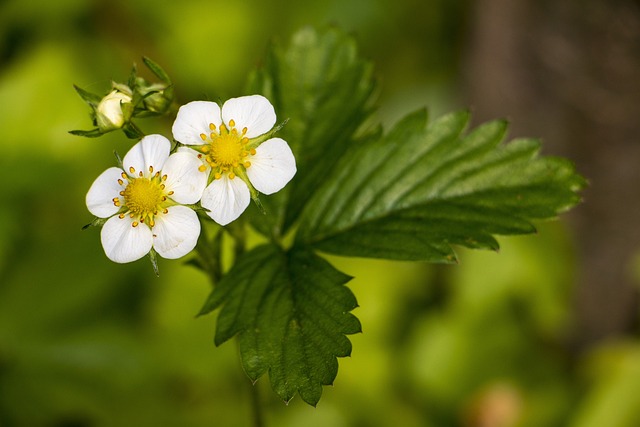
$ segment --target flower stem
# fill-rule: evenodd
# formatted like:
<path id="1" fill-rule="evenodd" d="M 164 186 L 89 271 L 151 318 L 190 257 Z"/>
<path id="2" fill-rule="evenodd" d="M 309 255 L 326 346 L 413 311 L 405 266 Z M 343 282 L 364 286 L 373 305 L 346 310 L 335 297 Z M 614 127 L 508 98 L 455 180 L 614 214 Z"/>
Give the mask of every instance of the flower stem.
<path id="1" fill-rule="evenodd" d="M 257 383 L 249 383 L 250 391 L 251 402 L 253 421 L 253 427 L 264 427 L 264 420 L 259 390 Z"/>

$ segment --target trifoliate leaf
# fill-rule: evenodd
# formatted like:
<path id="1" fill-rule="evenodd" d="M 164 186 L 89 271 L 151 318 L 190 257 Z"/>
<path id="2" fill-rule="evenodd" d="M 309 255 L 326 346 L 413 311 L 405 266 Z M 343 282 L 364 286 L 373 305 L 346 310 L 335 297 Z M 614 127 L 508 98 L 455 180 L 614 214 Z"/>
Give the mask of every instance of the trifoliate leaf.
<path id="1" fill-rule="evenodd" d="M 252 223 L 266 235 L 282 235 L 296 220 L 316 187 L 330 175 L 333 167 L 349 146 L 357 130 L 372 112 L 371 101 L 375 86 L 372 74 L 372 65 L 358 56 L 356 43 L 351 37 L 336 29 L 322 31 L 306 28 L 295 34 L 286 50 L 278 45 L 274 45 L 268 55 L 264 67 L 256 72 L 250 84 L 250 93 L 261 93 L 272 101 L 279 119 L 290 119 L 278 135 L 287 141 L 294 152 L 298 171 L 295 177 L 281 193 L 263 198 L 269 217 L 260 216 Z"/>
<path id="2" fill-rule="evenodd" d="M 456 262 L 456 257 L 451 244 L 475 248 L 498 249 L 498 244 L 492 235 L 521 234 L 535 232 L 532 220 L 553 217 L 579 201 L 578 191 L 585 183 L 567 160 L 538 156 L 540 142 L 530 139 L 520 139 L 501 145 L 508 125 L 503 121 L 488 122 L 465 135 L 464 131 L 469 119 L 467 111 L 445 115 L 427 126 L 426 112 L 418 111 L 405 118 L 385 136 L 354 147 L 342 160 L 306 207 L 297 236 L 298 241 L 324 251 L 341 255 L 408 260 L 423 260 L 435 262 Z"/>
<path id="3" fill-rule="evenodd" d="M 319 400 L 322 392 L 322 385 L 331 385 L 338 371 L 337 357 L 348 357 L 351 352 L 351 343 L 345 335 L 361 332 L 361 326 L 356 317 L 349 313 L 357 306 L 355 297 L 345 285 L 351 278 L 335 269 L 328 262 L 306 249 L 295 247 L 285 253 L 275 245 L 264 245 L 244 254 L 218 284 L 203 307 L 201 315 L 223 306 L 218 316 L 215 343 L 219 345 L 238 334 L 243 367 L 248 376 L 255 381 L 268 371 L 273 390 L 285 401 L 289 401 L 297 391 L 305 402 L 315 406 Z"/>

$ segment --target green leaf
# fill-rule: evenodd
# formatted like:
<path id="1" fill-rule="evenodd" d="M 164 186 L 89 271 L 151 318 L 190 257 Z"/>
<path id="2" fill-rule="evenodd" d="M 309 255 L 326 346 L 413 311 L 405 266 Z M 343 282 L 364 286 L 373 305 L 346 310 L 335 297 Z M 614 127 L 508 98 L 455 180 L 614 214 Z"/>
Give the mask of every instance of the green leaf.
<path id="1" fill-rule="evenodd" d="M 332 384 L 338 369 L 337 357 L 350 356 L 351 344 L 345 335 L 361 332 L 361 326 L 356 317 L 349 313 L 357 306 L 356 298 L 345 285 L 351 278 L 335 269 L 326 261 L 307 249 L 296 247 L 285 253 L 275 245 L 262 245 L 243 255 L 222 279 L 211 294 L 200 314 L 204 314 L 222 306 L 218 317 L 215 342 L 218 346 L 237 334 L 243 366 L 246 373 L 254 381 L 268 371 L 273 388 L 282 399 L 289 401 L 297 392 L 305 402 L 315 406 L 321 397 L 322 385 Z"/>
<path id="2" fill-rule="evenodd" d="M 249 87 L 251 93 L 261 93 L 271 100 L 280 120 L 290 119 L 278 135 L 287 141 L 294 152 L 298 171 L 295 177 L 287 186 L 284 191 L 272 196 L 261 198 L 270 216 L 254 216 L 253 224 L 265 235 L 283 235 L 297 219 L 313 192 L 326 178 L 352 142 L 358 129 L 372 112 L 371 101 L 375 85 L 372 73 L 372 65 L 358 56 L 356 43 L 351 37 L 334 28 L 318 31 L 311 28 L 305 28 L 294 35 L 288 47 L 284 49 L 278 45 L 273 45 L 262 68 L 253 75 Z"/>
<path id="3" fill-rule="evenodd" d="M 562 159 L 538 156 L 540 142 L 530 139 L 520 139 L 501 145 L 508 126 L 504 121 L 493 121 L 480 126 L 468 134 L 463 133 L 470 117 L 466 111 L 446 115 L 427 125 L 426 111 L 418 111 L 408 116 L 396 125 L 388 135 L 355 147 L 339 164 L 307 206 L 297 236 L 297 241 L 324 251 L 341 255 L 438 262 L 457 262 L 451 244 L 474 248 L 499 249 L 494 235 L 534 233 L 533 220 L 553 217 L 580 201 L 577 191 L 584 186 L 584 181 L 569 162 Z"/>

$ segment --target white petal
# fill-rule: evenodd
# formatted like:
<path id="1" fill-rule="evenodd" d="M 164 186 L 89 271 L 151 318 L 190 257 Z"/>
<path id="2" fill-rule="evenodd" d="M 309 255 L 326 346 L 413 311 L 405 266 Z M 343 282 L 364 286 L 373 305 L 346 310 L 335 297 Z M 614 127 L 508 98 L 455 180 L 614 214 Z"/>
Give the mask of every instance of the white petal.
<path id="1" fill-rule="evenodd" d="M 89 211 L 94 215 L 101 218 L 107 218 L 118 212 L 120 208 L 114 205 L 113 199 L 116 197 L 122 199 L 119 193 L 125 188 L 117 182 L 121 177 L 122 169 L 115 167 L 111 167 L 101 174 L 92 184 L 86 196 L 86 204 Z"/>
<path id="2" fill-rule="evenodd" d="M 227 175 L 223 174 L 221 178 L 213 181 L 204 191 L 201 201 L 201 205 L 209 210 L 208 215 L 216 222 L 221 225 L 225 225 L 237 219 L 240 215 L 247 207 L 250 201 L 250 193 L 247 184 L 239 178 L 229 179 Z"/>
<path id="3" fill-rule="evenodd" d="M 199 134 L 209 135 L 211 131 L 208 125 L 213 124 L 218 128 L 222 122 L 219 104 L 214 102 L 202 101 L 194 101 L 180 107 L 172 128 L 173 138 L 183 144 L 190 145 L 202 145 L 203 141 Z"/>
<path id="4" fill-rule="evenodd" d="M 134 261 L 141 258 L 149 252 L 153 243 L 153 239 L 151 229 L 144 224 L 140 224 L 136 227 L 132 226 L 133 219 L 126 215 L 122 220 L 119 216 L 112 216 L 104 225 L 101 231 L 101 237 L 102 245 L 107 256 L 111 260 L 118 263 L 125 263 Z"/>
<path id="5" fill-rule="evenodd" d="M 276 122 L 276 115 L 273 107 L 269 101 L 264 97 L 260 95 L 251 95 L 227 100 L 222 107 L 222 120 L 228 125 L 230 120 L 234 120 L 236 129 L 241 132 L 243 128 L 247 128 L 246 138 L 253 138 L 264 134 L 271 130 Z"/>
<path id="6" fill-rule="evenodd" d="M 207 184 L 208 175 L 207 171 L 200 171 L 198 168 L 204 164 L 197 156 L 186 152 L 176 152 L 169 157 L 164 166 L 162 173 L 167 175 L 166 186 L 166 191 L 174 191 L 174 195 L 168 196 L 180 204 L 190 204 L 195 203 L 200 200 L 203 191 Z"/>
<path id="7" fill-rule="evenodd" d="M 171 145 L 170 141 L 162 135 L 155 134 L 146 136 L 130 149 L 123 159 L 123 165 L 127 173 L 130 173 L 130 167 L 134 167 L 136 176 L 141 170 L 144 176 L 148 177 L 154 173 L 161 170 L 169 156 Z M 154 172 L 150 174 L 149 167 L 153 167 Z"/>
<path id="8" fill-rule="evenodd" d="M 192 209 L 182 206 L 173 206 L 168 208 L 168 213 L 155 217 L 155 224 L 153 228 L 154 248 L 160 256 L 170 259 L 180 258 L 193 250 L 196 245 L 201 229 L 197 215 Z"/>
<path id="9" fill-rule="evenodd" d="M 295 158 L 290 148 L 286 142 L 279 138 L 273 138 L 266 141 L 256 148 L 256 154 L 250 158 L 251 165 L 247 170 L 247 175 L 255 189 L 264 194 L 271 194 L 280 190 L 292 179 L 296 172 L 296 167 Z"/>

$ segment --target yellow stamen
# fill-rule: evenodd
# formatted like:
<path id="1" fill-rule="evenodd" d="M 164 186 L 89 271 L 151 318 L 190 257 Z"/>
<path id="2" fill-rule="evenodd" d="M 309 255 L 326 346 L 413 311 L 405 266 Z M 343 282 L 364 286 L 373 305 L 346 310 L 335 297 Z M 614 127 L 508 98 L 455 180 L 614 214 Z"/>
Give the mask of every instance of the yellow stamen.
<path id="1" fill-rule="evenodd" d="M 138 222 L 134 221 L 133 223 L 132 221 L 132 227 L 137 227 L 139 225 Z"/>
<path id="2" fill-rule="evenodd" d="M 130 173 L 133 174 L 135 173 L 135 168 L 131 166 L 129 169 Z"/>
<path id="3" fill-rule="evenodd" d="M 206 167 L 205 165 L 200 165 L 198 168 L 199 171 L 201 172 L 205 172 L 207 168 Z"/>
<path id="4" fill-rule="evenodd" d="M 232 128 L 235 127 L 235 122 L 232 118 L 229 122 L 229 126 Z"/>
<path id="5" fill-rule="evenodd" d="M 230 172 L 228 176 L 229 176 L 229 179 L 234 179 L 236 175 L 232 172 Z"/>
<path id="6" fill-rule="evenodd" d="M 217 128 L 216 127 L 215 124 L 211 123 L 209 125 L 209 129 L 213 131 Z"/>
<path id="7" fill-rule="evenodd" d="M 200 137 L 204 142 L 207 138 L 207 135 L 203 133 L 202 134 L 201 132 Z"/>

